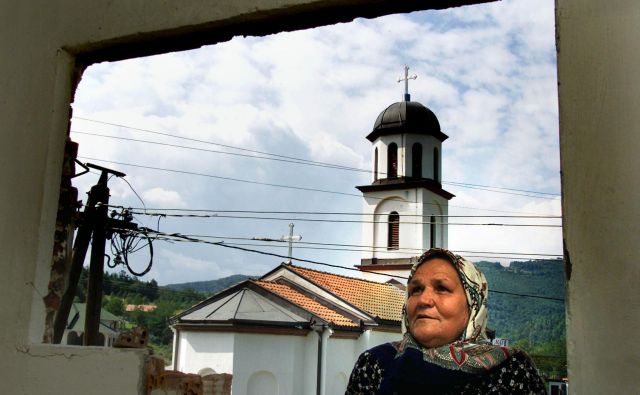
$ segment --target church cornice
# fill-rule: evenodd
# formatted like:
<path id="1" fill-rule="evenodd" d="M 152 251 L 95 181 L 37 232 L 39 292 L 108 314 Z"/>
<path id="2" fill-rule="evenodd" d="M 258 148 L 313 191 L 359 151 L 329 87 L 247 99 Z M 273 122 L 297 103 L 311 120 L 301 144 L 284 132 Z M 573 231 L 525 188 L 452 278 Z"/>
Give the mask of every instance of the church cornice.
<path id="1" fill-rule="evenodd" d="M 422 178 L 418 179 L 409 177 L 400 177 L 396 178 L 390 178 L 380 179 L 369 185 L 359 186 L 355 187 L 362 193 L 383 191 L 389 191 L 419 188 L 424 188 L 448 200 L 452 199 L 455 195 L 443 189 L 440 183 L 437 182 L 432 179 L 426 179 Z"/>
<path id="2" fill-rule="evenodd" d="M 448 137 L 446 134 L 440 131 L 430 131 L 425 133 L 424 131 L 418 128 L 411 128 L 404 126 L 390 126 L 384 128 L 376 129 L 366 136 L 367 140 L 374 142 L 381 136 L 385 136 L 399 134 L 410 134 L 429 135 L 434 137 L 443 143 Z"/>

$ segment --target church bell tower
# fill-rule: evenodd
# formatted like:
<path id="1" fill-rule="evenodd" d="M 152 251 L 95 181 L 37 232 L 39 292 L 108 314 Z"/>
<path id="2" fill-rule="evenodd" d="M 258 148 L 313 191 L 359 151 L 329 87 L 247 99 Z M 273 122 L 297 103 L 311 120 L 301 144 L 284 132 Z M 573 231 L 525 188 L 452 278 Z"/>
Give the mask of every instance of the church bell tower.
<path id="1" fill-rule="evenodd" d="M 439 122 L 434 113 L 419 102 L 411 101 L 408 91 L 408 80 L 417 78 L 408 74 L 408 69 L 405 65 L 405 76 L 397 81 L 405 81 L 404 100 L 390 105 L 379 114 L 372 130 L 366 137 L 372 144 L 373 167 L 371 184 L 357 187 L 363 194 L 363 212 L 362 245 L 373 246 L 372 251 L 364 252 L 359 266 L 360 270 L 406 276 L 418 255 L 432 247 L 447 247 L 447 227 L 448 201 L 455 196 L 444 190 L 441 184 L 442 143 L 449 137 L 441 131 Z M 365 278 L 375 276 L 364 273 Z"/>

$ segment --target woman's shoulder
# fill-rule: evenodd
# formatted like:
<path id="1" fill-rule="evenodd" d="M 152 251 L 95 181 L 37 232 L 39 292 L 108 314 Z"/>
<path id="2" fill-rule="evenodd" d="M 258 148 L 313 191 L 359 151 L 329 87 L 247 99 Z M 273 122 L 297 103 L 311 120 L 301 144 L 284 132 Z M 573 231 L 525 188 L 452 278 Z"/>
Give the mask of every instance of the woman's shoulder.
<path id="1" fill-rule="evenodd" d="M 486 375 L 481 376 L 480 382 L 470 383 L 459 393 L 487 393 L 485 392 L 512 394 L 516 393 L 539 394 L 546 394 L 546 390 L 544 382 L 540 376 L 536 367 L 532 359 L 523 351 L 516 349 L 508 349 L 509 356 L 502 362 L 488 371 Z"/>
<path id="2" fill-rule="evenodd" d="M 513 348 L 509 348 L 508 351 L 509 357 L 499 366 L 507 366 L 531 369 L 537 372 L 535 364 L 531 358 L 525 351 L 518 349 Z"/>
<path id="3" fill-rule="evenodd" d="M 346 394 L 372 394 L 377 393 L 388 365 L 392 361 L 395 354 L 395 348 L 393 343 L 385 343 L 371 348 L 361 353 L 352 371 L 349 382 L 347 387 Z"/>
<path id="4" fill-rule="evenodd" d="M 390 342 L 386 343 L 383 343 L 373 347 L 364 352 L 374 353 L 372 354 L 385 354 L 392 353 L 394 354 L 398 352 L 398 349 L 400 342 Z"/>
<path id="5" fill-rule="evenodd" d="M 359 359 L 371 360 L 373 358 L 381 362 L 391 359 L 395 358 L 398 348 L 398 342 L 388 342 L 373 347 L 361 353 Z"/>

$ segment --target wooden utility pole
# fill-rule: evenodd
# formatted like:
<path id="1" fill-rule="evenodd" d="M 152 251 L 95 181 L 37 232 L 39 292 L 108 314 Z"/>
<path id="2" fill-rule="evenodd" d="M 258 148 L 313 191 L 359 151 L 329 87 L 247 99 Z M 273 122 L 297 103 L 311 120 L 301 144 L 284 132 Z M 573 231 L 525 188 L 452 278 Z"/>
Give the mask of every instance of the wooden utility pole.
<path id="1" fill-rule="evenodd" d="M 89 277 L 88 282 L 83 345 L 101 345 L 98 338 L 102 300 L 102 289 L 104 266 L 104 255 L 106 235 L 106 224 L 108 212 L 109 190 L 107 186 L 108 172 L 106 169 L 101 169 L 102 173 L 98 182 L 91 190 L 91 197 L 95 199 L 95 208 L 92 233 L 93 233 Z"/>
<path id="2" fill-rule="evenodd" d="M 91 188 L 74 244 L 72 262 L 70 270 L 68 283 L 58 313 L 55 317 L 53 343 L 60 343 L 66 327 L 69 315 L 88 248 L 91 239 L 92 245 L 89 278 L 87 290 L 87 297 L 83 345 L 103 345 L 98 340 L 101 308 L 105 242 L 107 237 L 107 228 L 124 221 L 110 220 L 108 216 L 109 188 L 107 187 L 108 175 L 112 174 L 118 177 L 125 177 L 124 173 L 91 164 L 85 165 L 101 171 L 101 175 L 97 184 Z M 129 228 L 135 228 L 135 224 L 123 224 Z"/>

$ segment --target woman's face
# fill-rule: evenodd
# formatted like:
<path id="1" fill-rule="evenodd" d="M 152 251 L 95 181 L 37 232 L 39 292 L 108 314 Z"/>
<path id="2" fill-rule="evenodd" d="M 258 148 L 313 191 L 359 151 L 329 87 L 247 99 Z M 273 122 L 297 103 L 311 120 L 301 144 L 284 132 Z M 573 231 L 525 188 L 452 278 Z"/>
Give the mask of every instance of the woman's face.
<path id="1" fill-rule="evenodd" d="M 450 262 L 440 258 L 433 258 L 419 266 L 408 285 L 407 315 L 410 332 L 419 343 L 428 348 L 440 346 L 457 340 L 467 325 L 469 313 L 469 309 L 466 296 L 458 274 Z"/>

